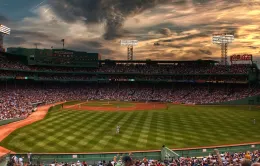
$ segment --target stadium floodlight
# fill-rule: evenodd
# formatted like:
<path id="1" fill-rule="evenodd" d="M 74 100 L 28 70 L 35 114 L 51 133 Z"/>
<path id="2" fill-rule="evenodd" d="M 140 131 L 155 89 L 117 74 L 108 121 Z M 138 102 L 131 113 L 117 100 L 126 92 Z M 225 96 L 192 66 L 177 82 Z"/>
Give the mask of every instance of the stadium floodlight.
<path id="1" fill-rule="evenodd" d="M 0 24 L 0 51 L 3 50 L 4 50 L 3 45 L 3 39 L 4 35 L 10 35 L 11 29 L 5 26 Z"/>
<path id="2" fill-rule="evenodd" d="M 138 45 L 138 40 L 121 40 L 121 45 L 123 46 L 127 46 L 131 45 L 134 46 Z"/>
<path id="3" fill-rule="evenodd" d="M 234 35 L 232 34 L 213 34 L 212 40 L 213 44 L 216 44 L 221 45 L 221 64 L 223 65 L 227 65 L 227 56 L 228 44 L 233 42 L 234 38 Z"/>
<path id="4" fill-rule="evenodd" d="M 11 29 L 5 26 L 0 24 L 0 32 L 7 35 L 11 35 L 10 34 Z"/>
<path id="5" fill-rule="evenodd" d="M 137 46 L 138 44 L 138 40 L 121 40 L 121 46 L 127 46 L 127 60 L 133 60 L 133 46 Z"/>

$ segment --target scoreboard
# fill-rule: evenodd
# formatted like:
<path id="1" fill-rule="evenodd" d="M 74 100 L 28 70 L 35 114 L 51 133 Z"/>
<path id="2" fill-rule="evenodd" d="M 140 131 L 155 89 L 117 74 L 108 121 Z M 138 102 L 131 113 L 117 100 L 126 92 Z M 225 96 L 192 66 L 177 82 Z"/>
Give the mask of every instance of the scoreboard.
<path id="1" fill-rule="evenodd" d="M 230 56 L 230 60 L 231 62 L 236 61 L 252 61 L 252 56 L 253 58 L 252 54 L 241 54 L 243 55 L 239 54 L 235 54 L 235 55 Z"/>

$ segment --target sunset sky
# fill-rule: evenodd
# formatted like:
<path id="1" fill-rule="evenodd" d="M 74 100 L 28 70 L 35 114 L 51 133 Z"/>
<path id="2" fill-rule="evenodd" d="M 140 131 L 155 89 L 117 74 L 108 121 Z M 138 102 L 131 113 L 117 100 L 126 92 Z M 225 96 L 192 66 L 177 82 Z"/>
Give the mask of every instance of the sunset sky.
<path id="1" fill-rule="evenodd" d="M 34 43 L 38 43 L 38 48 L 62 48 L 61 39 L 65 38 L 65 48 L 70 49 L 91 52 L 98 52 L 102 54 L 103 59 L 126 59 L 126 47 L 120 46 L 120 39 L 133 39 L 139 41 L 138 46 L 134 47 L 134 59 L 184 60 L 205 59 L 218 59 L 220 56 L 220 47 L 213 44 L 211 38 L 213 33 L 233 33 L 235 36 L 235 40 L 229 47 L 228 55 L 248 53 L 253 54 L 256 60 L 260 57 L 260 0 L 44 0 L 0 0 L 0 24 L 4 24 L 12 29 L 10 36 L 5 37 L 4 43 L 5 47 L 26 47 L 30 48 L 34 47 Z M 155 46 L 154 43 L 160 43 Z"/>

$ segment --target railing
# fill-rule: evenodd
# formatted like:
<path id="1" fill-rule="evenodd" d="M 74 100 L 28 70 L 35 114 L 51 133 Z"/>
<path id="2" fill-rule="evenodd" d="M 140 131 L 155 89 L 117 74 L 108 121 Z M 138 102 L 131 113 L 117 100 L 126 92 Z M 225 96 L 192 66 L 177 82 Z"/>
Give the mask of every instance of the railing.
<path id="1" fill-rule="evenodd" d="M 0 157 L 0 166 L 6 166 L 8 162 L 10 159 L 10 153 L 8 153 Z"/>

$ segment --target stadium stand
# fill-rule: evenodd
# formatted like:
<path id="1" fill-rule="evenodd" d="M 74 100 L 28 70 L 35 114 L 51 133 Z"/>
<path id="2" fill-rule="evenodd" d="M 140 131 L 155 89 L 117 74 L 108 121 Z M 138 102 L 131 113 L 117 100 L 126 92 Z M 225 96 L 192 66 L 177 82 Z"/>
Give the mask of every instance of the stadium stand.
<path id="1" fill-rule="evenodd" d="M 100 64 L 99 68 L 86 68 L 60 67 L 50 66 L 46 67 L 42 66 L 27 66 L 22 64 L 17 61 L 12 61 L 8 60 L 5 56 L 0 56 L 0 68 L 9 69 L 16 69 L 28 71 L 44 71 L 67 72 L 94 72 L 117 73 L 126 73 L 157 74 L 230 74 L 247 74 L 251 66 L 247 64 L 235 64 L 230 66 L 214 65 L 201 66 L 197 65 L 196 66 L 192 65 L 175 65 L 173 64 L 169 65 L 163 64 L 157 65 L 135 64 L 116 64 L 114 65 Z"/>
<path id="2" fill-rule="evenodd" d="M 53 103 L 61 101 L 80 100 L 110 100 L 162 102 L 167 102 L 181 104 L 213 104 L 239 100 L 260 95 L 259 76 L 259 70 L 255 64 L 237 64 L 226 66 L 219 65 L 214 61 L 205 61 L 201 60 L 195 61 L 124 61 L 102 60 L 95 54 L 80 53 L 79 58 L 71 56 L 73 54 L 67 51 L 63 55 L 47 56 L 31 56 L 32 51 L 25 56 L 17 54 L 7 53 L 0 53 L 0 120 L 25 117 L 29 115 L 34 108 L 34 103 Z M 212 154 L 202 157 L 182 157 L 170 160 L 158 161 L 152 159 L 148 159 L 148 166 L 190 166 L 201 165 L 205 166 L 212 165 L 249 165 L 254 162 L 259 162 L 260 152 L 257 150 L 252 152 L 228 152 L 216 155 Z M 50 165 L 71 165 L 76 166 L 87 165 L 87 162 L 79 161 L 75 163 L 61 163 L 54 162 Z M 145 166 L 143 159 L 133 158 L 133 164 L 137 166 Z M 120 160 L 116 163 L 112 162 L 98 164 L 104 166 L 121 165 L 123 160 Z M 14 163 L 11 159 L 7 165 L 30 165 L 27 163 Z M 79 61 L 85 61 L 84 65 Z M 50 49 L 46 51 L 50 54 Z M 30 50 L 36 52 L 39 50 Z"/>
<path id="3" fill-rule="evenodd" d="M 53 103 L 66 100 L 92 100 L 96 99 L 117 100 L 140 101 L 157 101 L 178 103 L 191 104 L 205 104 L 221 102 L 240 99 L 245 97 L 259 95 L 260 93 L 260 88 L 248 88 L 244 86 L 234 86 L 227 91 L 224 86 L 219 85 L 210 87 L 203 85 L 193 85 L 189 84 L 185 85 L 178 84 L 173 87 L 165 85 L 153 86 L 144 84 L 136 86 L 132 84 L 117 84 L 111 83 L 100 86 L 89 84 L 91 85 L 75 84 L 57 84 L 51 83 L 42 85 L 41 83 L 29 83 L 29 85 L 10 85 L 6 88 L 4 84 L 1 85 L 1 95 L 0 99 L 1 103 L 0 107 L 1 109 L 1 114 L 0 119 L 4 119 L 23 116 L 24 113 L 29 114 L 32 109 L 32 103 L 42 102 L 47 103 Z"/>
<path id="4" fill-rule="evenodd" d="M 253 64 L 241 64 L 225 66 L 219 65 L 214 61 L 152 61 L 148 60 L 144 61 L 124 61 L 98 60 L 98 67 L 77 65 L 78 61 L 60 66 L 51 62 L 31 60 L 31 56 L 16 55 L 8 53 L 2 53 L 0 56 L 0 75 L 1 85 L 0 108 L 1 108 L 0 119 L 7 119 L 29 115 L 33 108 L 32 104 L 37 102 L 50 103 L 67 100 L 89 100 L 94 99 L 123 100 L 146 101 L 156 101 L 189 104 L 210 104 L 231 101 L 246 98 L 252 96 L 260 95 L 260 88 L 258 82 L 258 68 Z M 93 63 L 91 61 L 85 64 Z M 92 59 L 95 57 L 91 54 Z"/>

